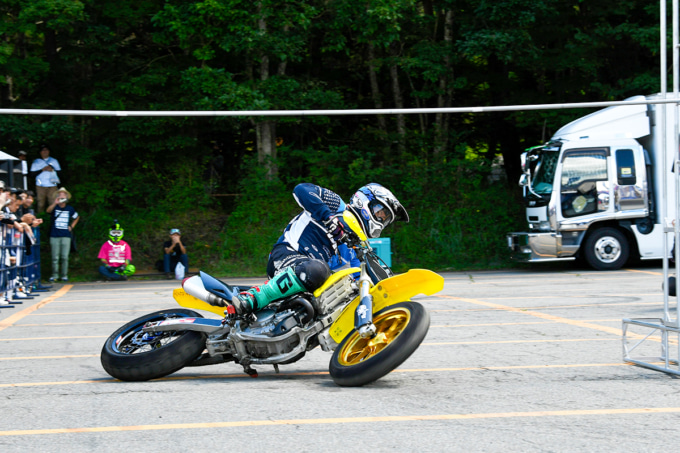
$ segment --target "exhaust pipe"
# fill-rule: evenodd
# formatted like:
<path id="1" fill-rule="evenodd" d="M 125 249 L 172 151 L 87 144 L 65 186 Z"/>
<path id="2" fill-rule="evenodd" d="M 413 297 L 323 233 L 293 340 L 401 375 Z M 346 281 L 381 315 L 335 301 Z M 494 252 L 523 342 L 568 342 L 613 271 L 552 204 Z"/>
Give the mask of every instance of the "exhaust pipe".
<path id="1" fill-rule="evenodd" d="M 183 280 L 182 285 L 183 288 L 186 293 L 210 304 L 209 305 L 226 307 L 230 305 L 227 300 L 207 291 L 204 286 L 200 276 L 193 276 Z"/>

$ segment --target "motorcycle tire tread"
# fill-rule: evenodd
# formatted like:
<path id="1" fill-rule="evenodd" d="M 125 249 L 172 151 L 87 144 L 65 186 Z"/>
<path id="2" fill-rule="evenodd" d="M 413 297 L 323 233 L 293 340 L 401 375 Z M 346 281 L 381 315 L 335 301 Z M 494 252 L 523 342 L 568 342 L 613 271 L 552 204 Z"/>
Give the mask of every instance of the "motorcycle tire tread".
<path id="1" fill-rule="evenodd" d="M 105 370 L 113 377 L 123 381 L 145 381 L 162 377 L 173 373 L 186 366 L 200 356 L 205 348 L 206 334 L 194 331 L 185 331 L 180 337 L 161 348 L 137 354 L 123 354 L 116 352 L 111 345 L 121 334 L 152 320 L 160 320 L 163 315 L 172 314 L 180 314 L 186 317 L 202 317 L 199 313 L 184 309 L 169 309 L 152 313 L 136 319 L 126 324 L 114 332 L 106 341 L 101 353 L 101 363 Z"/>

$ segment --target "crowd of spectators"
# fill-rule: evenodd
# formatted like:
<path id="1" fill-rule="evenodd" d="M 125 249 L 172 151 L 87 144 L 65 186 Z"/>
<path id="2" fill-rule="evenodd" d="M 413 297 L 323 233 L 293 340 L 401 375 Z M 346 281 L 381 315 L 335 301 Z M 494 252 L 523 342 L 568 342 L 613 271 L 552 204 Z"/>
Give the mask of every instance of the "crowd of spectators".
<path id="1" fill-rule="evenodd" d="M 80 220 L 78 212 L 71 203 L 73 195 L 62 185 L 60 174 L 62 167 L 58 160 L 54 157 L 48 144 L 41 144 L 37 149 L 38 156 L 29 164 L 29 153 L 22 150 L 17 153 L 18 162 L 14 164 L 13 187 L 9 187 L 9 181 L 0 180 L 0 306 L 7 306 L 25 299 L 35 298 L 38 293 L 49 290 L 50 286 L 41 284 L 40 259 L 41 227 L 49 218 L 49 241 L 42 241 L 42 246 L 49 245 L 51 258 L 51 272 L 49 282 L 69 282 L 69 256 L 75 245 L 74 231 Z M 98 258 L 100 262 L 99 272 L 106 280 L 125 280 L 136 271 L 130 262 L 132 258 L 130 245 L 122 239 L 124 230 L 116 220 L 108 232 L 108 240 L 102 245 Z M 168 278 L 173 278 L 182 267 L 188 271 L 188 261 L 185 243 L 178 229 L 171 229 L 168 240 L 163 245 L 162 270 Z"/>

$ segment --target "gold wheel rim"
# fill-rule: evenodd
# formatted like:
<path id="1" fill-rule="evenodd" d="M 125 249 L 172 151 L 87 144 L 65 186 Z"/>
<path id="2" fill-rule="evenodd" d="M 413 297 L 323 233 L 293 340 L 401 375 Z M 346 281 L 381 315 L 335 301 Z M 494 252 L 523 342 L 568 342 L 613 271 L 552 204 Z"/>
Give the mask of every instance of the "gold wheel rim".
<path id="1" fill-rule="evenodd" d="M 410 310 L 399 307 L 387 311 L 374 318 L 373 322 L 376 327 L 376 336 L 372 338 L 361 338 L 355 330 L 352 335 L 346 342 L 339 353 L 338 360 L 341 366 L 351 366 L 356 365 L 378 354 L 393 342 L 403 331 L 408 325 L 410 321 Z"/>

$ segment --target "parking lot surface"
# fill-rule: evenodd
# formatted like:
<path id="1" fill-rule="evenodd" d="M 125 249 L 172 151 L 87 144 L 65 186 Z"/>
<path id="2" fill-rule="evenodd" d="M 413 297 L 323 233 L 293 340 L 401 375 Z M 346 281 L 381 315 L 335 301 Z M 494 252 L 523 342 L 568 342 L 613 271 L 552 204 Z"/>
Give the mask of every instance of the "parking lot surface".
<path id="1" fill-rule="evenodd" d="M 659 451 L 672 448 L 680 435 L 680 381 L 672 375 L 625 363 L 622 358 L 622 318 L 661 317 L 663 305 L 661 266 L 647 265 L 602 273 L 570 266 L 537 267 L 520 271 L 445 273 L 445 289 L 437 295 L 415 297 L 430 311 L 431 327 L 422 345 L 401 367 L 373 384 L 358 388 L 338 388 L 327 374 L 330 355 L 317 348 L 296 363 L 282 366 L 278 375 L 271 366 L 258 366 L 259 378 L 250 378 L 234 363 L 184 369 L 166 378 L 144 383 L 126 383 L 110 378 L 100 366 L 99 352 L 106 338 L 119 326 L 146 313 L 176 306 L 171 296 L 177 281 L 118 282 L 59 285 L 31 301 L 0 312 L 0 452 L 74 452 L 259 450 L 288 452 L 349 451 L 608 451 L 624 448 L 628 451 Z"/>

